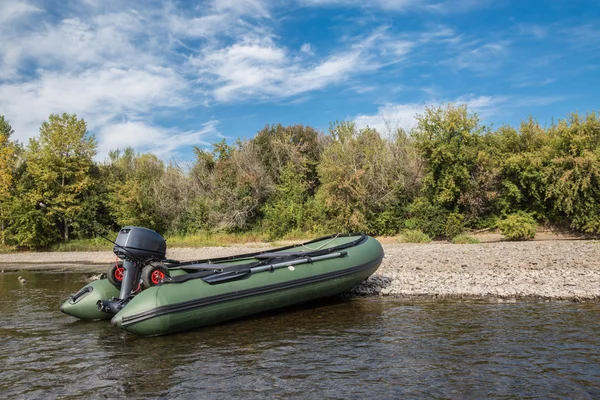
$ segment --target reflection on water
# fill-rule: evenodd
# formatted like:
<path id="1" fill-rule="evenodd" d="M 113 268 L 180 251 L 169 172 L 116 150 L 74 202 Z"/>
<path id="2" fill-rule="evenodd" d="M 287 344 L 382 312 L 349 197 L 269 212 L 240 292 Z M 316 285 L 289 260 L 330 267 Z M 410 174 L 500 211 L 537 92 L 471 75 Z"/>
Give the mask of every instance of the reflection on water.
<path id="1" fill-rule="evenodd" d="M 85 275 L 70 273 L 22 273 L 29 282 L 22 287 L 13 273 L 0 275 L 0 398 L 146 398 L 150 397 L 187 398 L 359 398 L 507 398 L 511 397 L 600 399 L 600 336 L 597 332 L 600 307 L 598 303 L 560 303 L 522 302 L 516 303 L 403 301 L 375 299 L 336 299 L 245 319 L 186 333 L 155 338 L 140 338 L 111 327 L 109 322 L 81 322 L 60 313 L 57 308 L 65 298 L 84 284 Z"/>

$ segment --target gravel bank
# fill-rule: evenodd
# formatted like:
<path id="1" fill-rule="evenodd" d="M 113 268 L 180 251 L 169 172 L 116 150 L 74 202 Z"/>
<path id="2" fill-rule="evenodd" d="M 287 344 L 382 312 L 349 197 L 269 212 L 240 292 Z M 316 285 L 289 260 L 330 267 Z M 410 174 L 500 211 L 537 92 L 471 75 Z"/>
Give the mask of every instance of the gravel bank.
<path id="1" fill-rule="evenodd" d="M 375 295 L 401 297 L 456 298 L 493 298 L 504 299 L 537 298 L 552 300 L 600 300 L 600 241 L 565 240 L 560 241 L 512 242 L 484 243 L 475 245 L 427 244 L 384 244 L 385 258 L 379 270 L 368 280 L 351 291 L 355 295 Z M 63 270 L 89 272 L 103 272 L 107 264 L 115 259 L 111 252 L 78 252 L 74 253 L 21 253 L 0 255 L 0 269 L 5 271 L 24 270 Z M 260 245 L 255 246 L 213 247 L 198 249 L 169 249 L 168 258 L 184 260 L 217 257 L 255 251 Z"/>

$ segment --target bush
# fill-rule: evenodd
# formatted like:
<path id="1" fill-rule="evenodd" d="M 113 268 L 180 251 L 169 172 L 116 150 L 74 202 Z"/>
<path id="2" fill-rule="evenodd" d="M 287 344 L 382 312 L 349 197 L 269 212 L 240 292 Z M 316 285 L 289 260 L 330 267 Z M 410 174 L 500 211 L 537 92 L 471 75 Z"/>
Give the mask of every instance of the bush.
<path id="1" fill-rule="evenodd" d="M 392 236 L 399 232 L 403 223 L 402 219 L 395 210 L 386 210 L 379 213 L 368 213 L 368 226 L 367 230 L 370 235 L 387 236 Z"/>
<path id="2" fill-rule="evenodd" d="M 409 217 L 405 222 L 405 227 L 409 230 L 418 230 L 423 232 L 430 237 L 445 236 L 445 229 L 449 214 L 447 210 L 442 207 L 433 204 L 426 199 L 422 198 L 417 198 L 414 202 L 409 205 L 407 209 Z"/>
<path id="3" fill-rule="evenodd" d="M 531 215 L 524 213 L 518 213 L 509 215 L 498 223 L 498 227 L 503 236 L 504 236 L 509 240 L 531 240 L 535 237 L 537 226 L 535 221 Z"/>
<path id="4" fill-rule="evenodd" d="M 480 240 L 474 237 L 467 235 L 458 235 L 453 238 L 451 242 L 454 244 L 479 244 Z"/>
<path id="5" fill-rule="evenodd" d="M 447 218 L 446 223 L 444 229 L 444 235 L 448 238 L 453 238 L 463 233 L 465 228 L 465 215 L 458 213 L 450 213 Z"/>
<path id="6" fill-rule="evenodd" d="M 418 229 L 412 230 L 407 230 L 402 233 L 399 240 L 402 243 L 430 243 L 431 239 L 429 236 Z"/>

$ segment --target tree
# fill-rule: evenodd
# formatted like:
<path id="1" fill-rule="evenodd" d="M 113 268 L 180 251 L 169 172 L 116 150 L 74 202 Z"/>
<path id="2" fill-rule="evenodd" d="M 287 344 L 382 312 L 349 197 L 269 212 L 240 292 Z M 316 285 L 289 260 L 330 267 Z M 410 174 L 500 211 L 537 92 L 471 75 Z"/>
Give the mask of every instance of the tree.
<path id="1" fill-rule="evenodd" d="M 435 206 L 440 206 L 451 212 L 461 212 L 474 219 L 489 211 L 497 194 L 497 172 L 494 168 L 493 160 L 483 138 L 486 128 L 480 124 L 477 115 L 468 113 L 466 105 L 460 106 L 449 104 L 444 107 L 426 108 L 424 115 L 417 116 L 418 124 L 415 130 L 416 145 L 426 165 L 423 187 L 425 197 Z"/>
<path id="2" fill-rule="evenodd" d="M 571 227 L 585 232 L 600 233 L 600 116 L 596 113 L 589 113 L 584 118 L 575 113 L 570 115 L 567 120 L 561 121 L 550 128 L 549 133 L 551 142 L 550 159 L 548 164 L 544 171 L 544 176 L 548 186 L 546 197 L 551 203 L 554 218 L 564 218 L 570 223 Z"/>
<path id="3" fill-rule="evenodd" d="M 320 215 L 317 215 L 316 204 L 314 197 L 310 196 L 308 184 L 305 180 L 301 170 L 297 169 L 294 164 L 290 162 L 281 172 L 279 184 L 275 188 L 275 192 L 269 202 L 267 202 L 263 209 L 264 215 L 264 226 L 268 233 L 270 239 L 277 239 L 282 237 L 289 232 L 298 231 L 306 232 L 309 231 L 318 231 L 317 226 L 322 219 Z"/>
<path id="4" fill-rule="evenodd" d="M 5 242 L 4 232 L 5 228 L 5 209 L 7 205 L 6 203 L 11 196 L 11 188 L 13 184 L 14 176 L 13 176 L 18 146 L 15 143 L 10 141 L 10 137 L 14 132 L 11 126 L 4 116 L 0 116 L 0 235 L 1 243 L 4 244 Z"/>
<path id="5" fill-rule="evenodd" d="M 239 143 L 237 148 L 228 153 L 226 158 L 220 153 L 215 153 L 216 160 L 211 175 L 211 190 L 210 195 L 207 199 L 211 226 L 230 231 L 241 231 L 250 229 L 261 217 L 260 211 L 273 191 L 273 182 L 260 160 L 260 153 L 256 145 L 251 140 L 243 143 Z"/>
<path id="6" fill-rule="evenodd" d="M 156 192 L 157 186 L 165 171 L 164 163 L 154 154 L 136 154 L 132 148 L 128 147 L 122 152 L 118 150 L 109 153 L 110 161 L 105 167 L 108 191 L 106 206 L 118 226 L 135 225 L 144 226 L 161 232 L 166 230 L 168 222 L 159 216 Z"/>
<path id="7" fill-rule="evenodd" d="M 416 178 L 408 173 L 407 166 L 414 165 L 409 159 L 412 152 L 404 147 L 407 143 L 402 131 L 391 141 L 381 137 L 378 132 L 370 128 L 358 130 L 353 122 L 340 122 L 332 125 L 330 129 L 331 141 L 322 154 L 318 169 L 321 185 L 317 193 L 317 199 L 324 204 L 328 216 L 324 219 L 332 230 L 342 230 L 365 231 L 376 234 L 387 234 L 399 228 L 400 204 L 409 187 L 415 184 Z"/>
<path id="8" fill-rule="evenodd" d="M 282 172 L 291 161 L 296 167 L 302 167 L 302 179 L 307 183 L 310 194 L 314 194 L 319 183 L 316 169 L 323 150 L 323 139 L 321 134 L 310 126 L 304 126 L 300 124 L 288 126 L 278 124 L 265 126 L 251 141 L 256 147 L 262 163 L 265 169 L 276 184 L 280 183 Z"/>
<path id="9" fill-rule="evenodd" d="M 548 136 L 545 130 L 535 121 L 531 117 L 521 123 L 518 131 L 511 127 L 503 126 L 495 132 L 487 135 L 488 147 L 497 150 L 496 156 L 500 177 L 499 194 L 497 200 L 497 210 L 503 215 L 507 215 L 522 211 L 529 213 L 539 219 L 546 218 L 548 210 L 546 196 L 547 186 L 544 171 L 548 161 Z"/>
<path id="10" fill-rule="evenodd" d="M 31 138 L 25 154 L 27 174 L 31 179 L 32 185 L 26 195 L 28 201 L 32 204 L 47 202 L 61 214 L 57 215 L 51 208 L 46 211 L 49 218 L 62 221 L 62 236 L 65 241 L 69 240 L 69 230 L 73 223 L 78 220 L 87 206 L 86 198 L 94 188 L 95 181 L 91 172 L 94 167 L 93 157 L 96 153 L 96 141 L 94 136 L 88 132 L 86 122 L 73 114 L 62 113 L 62 115 L 52 114 L 41 125 L 39 138 Z"/>

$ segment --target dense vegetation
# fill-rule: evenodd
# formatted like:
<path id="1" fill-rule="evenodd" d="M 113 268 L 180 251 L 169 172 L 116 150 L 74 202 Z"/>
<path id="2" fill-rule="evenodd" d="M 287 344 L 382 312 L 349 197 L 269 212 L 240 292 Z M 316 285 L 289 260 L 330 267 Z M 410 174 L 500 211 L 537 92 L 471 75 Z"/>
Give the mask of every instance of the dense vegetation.
<path id="1" fill-rule="evenodd" d="M 195 163 L 185 166 L 167 164 L 152 154 L 138 154 L 133 149 L 114 150 L 105 163 L 93 162 L 97 144 L 83 120 L 68 114 L 52 115 L 41 126 L 39 136 L 25 145 L 11 141 L 12 129 L 8 121 L 0 115 L 0 236 L 3 244 L 37 248 L 71 240 L 93 237 L 95 232 L 111 232 L 125 225 L 142 225 L 170 235 L 192 235 L 201 232 L 263 232 L 271 239 L 339 231 L 362 231 L 377 235 L 392 235 L 404 232 L 454 238 L 468 228 L 501 227 L 519 230 L 523 221 L 535 229 L 535 221 L 600 234 L 600 114 L 574 115 L 544 128 L 531 118 L 522 122 L 518 129 L 505 125 L 495 130 L 485 126 L 463 106 L 450 105 L 427 109 L 412 132 L 378 132 L 372 129 L 359 129 L 351 122 L 333 123 L 327 135 L 307 126 L 269 125 L 251 139 L 231 145 L 222 140 L 210 151 L 194 147 Z M 529 238 L 531 230 L 516 236 Z M 39 207 L 42 201 L 51 207 Z"/>

